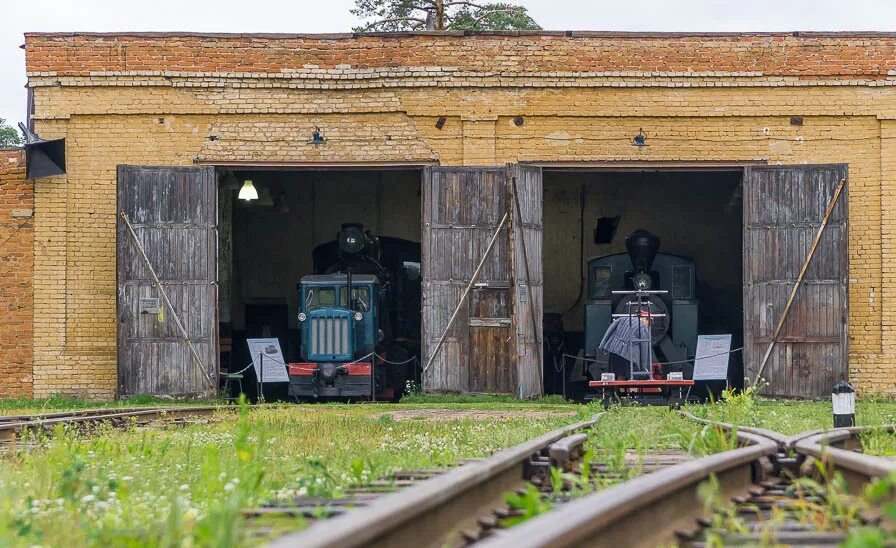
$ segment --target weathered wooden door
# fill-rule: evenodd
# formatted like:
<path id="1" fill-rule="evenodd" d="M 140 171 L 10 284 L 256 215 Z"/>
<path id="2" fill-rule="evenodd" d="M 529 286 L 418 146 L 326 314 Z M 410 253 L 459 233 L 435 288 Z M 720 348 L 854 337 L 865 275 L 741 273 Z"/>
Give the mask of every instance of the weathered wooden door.
<path id="1" fill-rule="evenodd" d="M 424 364 L 428 361 L 453 312 L 504 215 L 510 212 L 506 169 L 502 167 L 430 167 L 424 173 L 422 269 L 423 273 L 423 352 Z M 511 327 L 511 281 L 509 221 L 501 231 L 473 289 L 450 329 L 439 353 L 423 376 L 423 387 L 429 391 L 483 392 L 517 394 L 517 379 L 513 355 L 514 342 Z"/>
<path id="2" fill-rule="evenodd" d="M 125 397 L 141 394 L 209 397 L 214 394 L 217 381 L 218 359 L 216 304 L 217 300 L 217 189 L 214 167 L 162 167 L 118 166 L 118 183 L 117 272 L 118 276 L 118 396 Z M 147 266 L 148 259 L 173 307 L 169 309 Z M 127 216 L 146 255 L 142 255 L 121 213 Z M 186 332 L 187 340 L 183 337 L 173 312 Z"/>
<path id="3" fill-rule="evenodd" d="M 744 183 L 744 287 L 745 373 L 750 382 L 754 379 L 803 264 L 839 182 L 847 177 L 847 165 L 766 166 L 746 168 Z M 829 395 L 833 384 L 848 377 L 848 268 L 847 195 L 844 189 L 833 211 L 762 376 L 768 383 L 763 392 L 770 395 L 789 397 L 815 397 Z"/>
<path id="4" fill-rule="evenodd" d="M 517 340 L 518 396 L 524 398 L 539 396 L 543 393 L 543 326 L 543 196 L 542 171 L 540 167 L 516 165 L 510 167 L 511 190 L 514 196 L 513 236 L 514 252 L 513 276 L 514 282 L 514 314 Z"/>

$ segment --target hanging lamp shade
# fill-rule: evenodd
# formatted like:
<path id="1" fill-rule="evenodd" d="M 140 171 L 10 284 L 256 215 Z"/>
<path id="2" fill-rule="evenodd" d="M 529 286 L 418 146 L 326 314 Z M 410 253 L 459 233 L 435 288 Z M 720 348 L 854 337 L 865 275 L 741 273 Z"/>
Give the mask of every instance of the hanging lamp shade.
<path id="1" fill-rule="evenodd" d="M 239 192 L 238 197 L 239 199 L 247 201 L 258 200 L 258 193 L 251 179 L 244 180 L 244 182 Z"/>

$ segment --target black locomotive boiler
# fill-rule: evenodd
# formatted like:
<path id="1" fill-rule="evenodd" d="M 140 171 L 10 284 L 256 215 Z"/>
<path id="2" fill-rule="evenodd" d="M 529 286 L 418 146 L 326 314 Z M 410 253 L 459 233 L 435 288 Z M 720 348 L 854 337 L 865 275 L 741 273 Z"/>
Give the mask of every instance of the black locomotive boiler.
<path id="1" fill-rule="evenodd" d="M 692 258 L 658 252 L 661 242 L 659 237 L 639 228 L 625 239 L 627 253 L 618 253 L 590 259 L 587 264 L 588 279 L 587 294 L 588 299 L 585 306 L 585 354 L 590 379 L 600 379 L 602 373 L 609 371 L 609 354 L 598 346 L 615 316 L 638 310 L 637 295 L 615 293 L 639 290 L 656 291 L 640 298 L 655 316 L 651 323 L 651 339 L 654 362 L 678 362 L 664 368 L 663 373 L 681 371 L 685 378 L 691 378 L 693 366 L 685 361 L 695 357 L 698 333 L 698 301 L 696 297 L 696 281 L 695 264 Z"/>

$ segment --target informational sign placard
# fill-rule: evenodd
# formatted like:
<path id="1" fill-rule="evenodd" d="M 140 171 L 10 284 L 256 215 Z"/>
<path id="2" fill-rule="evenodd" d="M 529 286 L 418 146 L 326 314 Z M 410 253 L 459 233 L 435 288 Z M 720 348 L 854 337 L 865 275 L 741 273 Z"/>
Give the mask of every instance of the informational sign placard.
<path id="1" fill-rule="evenodd" d="M 256 373 L 256 378 L 262 379 L 261 382 L 267 383 L 278 382 L 289 382 L 286 364 L 277 338 L 265 338 L 261 339 L 247 339 L 250 354 L 253 360 L 253 366 Z M 262 355 L 263 357 L 263 379 L 262 377 Z"/>
<path id="2" fill-rule="evenodd" d="M 720 335 L 699 335 L 697 345 L 693 380 L 726 380 L 728 375 L 728 369 L 732 336 L 730 333 Z"/>

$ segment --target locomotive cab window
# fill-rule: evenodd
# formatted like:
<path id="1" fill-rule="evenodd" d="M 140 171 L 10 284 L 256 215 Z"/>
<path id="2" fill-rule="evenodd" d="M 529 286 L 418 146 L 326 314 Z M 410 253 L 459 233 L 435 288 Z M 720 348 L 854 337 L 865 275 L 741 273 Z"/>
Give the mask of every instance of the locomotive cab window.
<path id="1" fill-rule="evenodd" d="M 343 286 L 340 290 L 340 304 L 341 306 L 362 312 L 366 312 L 370 310 L 370 290 L 366 287 L 352 287 L 352 301 L 349 303 L 348 296 L 348 288 Z"/>
<path id="2" fill-rule="evenodd" d="M 336 306 L 336 292 L 334 288 L 318 287 L 308 289 L 305 296 L 305 310 L 308 312 L 321 308 Z"/>

